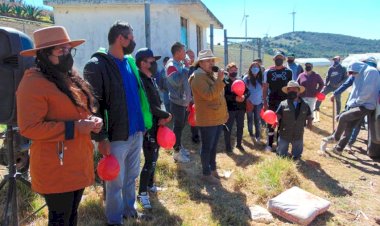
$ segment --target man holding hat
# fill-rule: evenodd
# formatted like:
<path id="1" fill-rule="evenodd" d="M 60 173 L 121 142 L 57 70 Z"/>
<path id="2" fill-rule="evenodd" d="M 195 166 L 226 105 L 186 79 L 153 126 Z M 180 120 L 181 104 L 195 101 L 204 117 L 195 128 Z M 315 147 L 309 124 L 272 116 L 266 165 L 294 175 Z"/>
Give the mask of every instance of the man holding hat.
<path id="1" fill-rule="evenodd" d="M 263 91 L 264 111 L 270 109 L 268 110 L 276 111 L 278 107 L 283 100 L 287 99 L 287 95 L 282 91 L 282 87 L 286 86 L 288 82 L 292 80 L 292 71 L 282 65 L 285 59 L 285 55 L 282 51 L 278 51 L 273 58 L 275 65 L 266 70 L 264 74 L 263 81 Z M 275 131 L 272 125 L 268 125 L 268 137 L 266 151 L 273 151 L 273 147 L 272 147 L 274 139 Z"/>
<path id="2" fill-rule="evenodd" d="M 282 157 L 287 157 L 289 144 L 292 144 L 292 158 L 296 160 L 301 158 L 303 150 L 303 138 L 305 122 L 307 121 L 307 126 L 310 130 L 312 127 L 312 116 L 310 108 L 307 103 L 306 103 L 298 96 L 305 91 L 305 87 L 299 85 L 296 81 L 293 80 L 288 82 L 287 86 L 283 87 L 282 90 L 287 96 L 287 100 L 282 101 L 276 112 L 278 119 L 282 121 L 279 127 L 279 136 L 277 150 L 277 154 Z M 273 126 L 277 126 L 276 124 Z"/>
<path id="3" fill-rule="evenodd" d="M 163 125 L 170 121 L 172 117 L 171 114 L 161 109 L 161 101 L 157 85 L 153 77 L 157 72 L 157 62 L 162 56 L 154 56 L 152 50 L 146 48 L 142 48 L 137 51 L 135 57 L 137 66 L 139 69 L 139 74 L 140 76 L 147 94 L 148 100 L 153 117 L 153 121 L 152 128 L 147 131 L 144 135 L 143 142 L 143 151 L 145 162 L 140 175 L 140 182 L 138 199 L 144 209 L 152 209 L 149 198 L 148 190 L 154 193 L 157 192 L 157 188 L 154 183 L 154 178 L 155 168 L 158 157 L 159 146 L 156 138 L 159 125 Z"/>
<path id="4" fill-rule="evenodd" d="M 213 67 L 216 61 L 221 59 L 215 57 L 211 50 L 203 50 L 199 52 L 198 57 L 194 64 L 196 68 L 197 68 L 189 79 L 192 91 L 195 106 L 196 124 L 199 128 L 201 133 L 201 159 L 203 176 L 202 178 L 206 183 L 213 184 L 219 183 L 219 176 L 216 170 L 216 149 L 223 124 L 227 122 L 228 116 L 226 101 L 224 95 L 224 91 L 225 83 L 223 82 L 224 76 L 224 71 L 219 69 L 216 77 L 213 71 Z"/>
<path id="5" fill-rule="evenodd" d="M 336 56 L 332 58 L 333 63 L 334 64 L 329 67 L 326 78 L 325 82 L 325 86 L 322 91 L 322 93 L 326 95 L 334 91 L 345 81 L 347 77 L 346 72 L 346 68 L 341 65 L 340 62 L 340 56 Z M 335 99 L 336 103 L 336 115 L 339 115 L 341 108 L 341 95 L 337 95 Z M 317 101 L 315 108 L 315 112 L 320 110 L 321 101 Z"/>

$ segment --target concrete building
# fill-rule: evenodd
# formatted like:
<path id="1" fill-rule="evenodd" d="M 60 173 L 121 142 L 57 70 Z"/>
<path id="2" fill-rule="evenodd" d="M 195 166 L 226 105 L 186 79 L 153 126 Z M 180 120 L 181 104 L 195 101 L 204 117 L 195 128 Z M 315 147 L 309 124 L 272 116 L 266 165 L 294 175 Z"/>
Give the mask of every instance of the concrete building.
<path id="1" fill-rule="evenodd" d="M 189 48 L 196 52 L 207 47 L 207 29 L 212 24 L 215 29 L 222 29 L 223 25 L 200 0 L 152 0 L 148 1 L 140 0 L 45 0 L 44 3 L 53 7 L 56 25 L 65 26 L 72 39 L 77 39 L 81 38 L 86 39 L 86 43 L 79 47 L 75 59 L 76 66 L 81 72 L 85 64 L 94 52 L 100 47 L 108 47 L 107 35 L 110 27 L 115 21 L 120 20 L 128 22 L 133 26 L 135 40 L 137 45 L 135 50 L 145 46 L 146 41 L 145 34 L 145 17 L 144 2 L 150 2 L 150 15 L 151 47 L 156 55 L 167 56 L 171 56 L 170 48 L 174 42 L 179 41 L 183 43 Z"/>

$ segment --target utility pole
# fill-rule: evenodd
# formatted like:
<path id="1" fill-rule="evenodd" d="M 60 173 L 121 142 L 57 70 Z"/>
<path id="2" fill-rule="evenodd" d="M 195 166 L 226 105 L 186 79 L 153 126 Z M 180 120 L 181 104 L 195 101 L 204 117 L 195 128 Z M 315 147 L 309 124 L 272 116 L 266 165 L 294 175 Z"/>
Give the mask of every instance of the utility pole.
<path id="1" fill-rule="evenodd" d="M 293 20 L 293 33 L 295 30 L 295 16 L 296 12 L 293 10 L 294 11 L 289 14 L 292 14 Z"/>
<path id="2" fill-rule="evenodd" d="M 249 16 L 250 15 L 244 15 L 245 19 L 245 38 L 247 38 L 247 19 Z M 247 39 L 245 40 L 247 43 Z"/>
<path id="3" fill-rule="evenodd" d="M 147 48 L 151 48 L 151 34 L 150 17 L 150 0 L 144 0 L 144 4 L 145 18 L 145 30 L 146 46 Z"/>

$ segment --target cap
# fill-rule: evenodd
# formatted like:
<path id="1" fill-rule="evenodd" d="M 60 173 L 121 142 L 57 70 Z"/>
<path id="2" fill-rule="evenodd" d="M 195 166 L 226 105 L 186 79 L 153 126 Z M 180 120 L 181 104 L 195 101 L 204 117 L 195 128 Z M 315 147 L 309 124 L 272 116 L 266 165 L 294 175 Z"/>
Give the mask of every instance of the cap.
<path id="1" fill-rule="evenodd" d="M 293 53 L 289 54 L 288 55 L 287 57 L 289 57 L 287 58 L 291 57 L 295 58 L 295 54 Z"/>
<path id="2" fill-rule="evenodd" d="M 144 58 L 154 57 L 156 61 L 157 60 L 161 58 L 161 56 L 154 56 L 153 51 L 148 48 L 140 48 L 136 53 L 135 57 L 136 61 L 146 59 Z"/>
<path id="3" fill-rule="evenodd" d="M 332 59 L 332 60 L 336 59 L 340 60 L 340 56 L 336 55 L 338 56 L 334 56 Z"/>
<path id="4" fill-rule="evenodd" d="M 278 56 L 282 56 L 280 57 L 285 58 L 285 56 L 284 52 L 280 51 L 276 51 L 274 56 L 273 59 L 274 59 Z"/>

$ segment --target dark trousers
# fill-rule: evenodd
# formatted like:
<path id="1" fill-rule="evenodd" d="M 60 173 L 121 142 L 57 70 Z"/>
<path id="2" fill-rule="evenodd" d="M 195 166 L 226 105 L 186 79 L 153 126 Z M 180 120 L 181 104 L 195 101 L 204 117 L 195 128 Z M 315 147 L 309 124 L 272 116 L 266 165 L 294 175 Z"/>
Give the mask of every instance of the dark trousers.
<path id="1" fill-rule="evenodd" d="M 186 119 L 186 107 L 175 104 L 171 102 L 170 105 L 170 109 L 174 120 L 173 127 L 173 131 L 176 137 L 176 142 L 174 146 L 174 150 L 177 152 L 179 151 L 182 145 L 181 146 L 181 142 L 182 132 L 185 125 Z"/>
<path id="2" fill-rule="evenodd" d="M 48 194 L 44 194 L 45 201 L 48 207 L 49 214 L 48 218 L 49 218 L 48 226 L 76 226 L 77 224 L 78 207 L 82 197 L 84 189 L 80 189 L 75 191 L 62 193 Z"/>
<path id="3" fill-rule="evenodd" d="M 156 139 L 157 133 L 157 127 L 155 126 L 144 135 L 143 146 L 143 152 L 145 160 L 145 162 L 141 172 L 140 177 L 139 194 L 144 193 L 142 192 L 147 192 L 148 186 L 151 187 L 154 185 L 154 177 L 156 165 L 159 154 L 159 146 Z"/>
<path id="4" fill-rule="evenodd" d="M 215 171 L 216 169 L 216 149 L 218 142 L 219 137 L 222 129 L 222 124 L 217 126 L 201 127 L 197 127 L 200 129 L 202 146 L 201 144 L 201 157 L 202 169 L 203 175 L 210 175 L 211 171 Z"/>
<path id="5" fill-rule="evenodd" d="M 372 112 L 372 110 L 369 110 L 363 107 L 357 107 L 353 108 L 350 108 L 346 111 L 342 112 L 339 118 L 338 125 L 336 130 L 333 135 L 336 141 L 338 139 L 338 143 L 336 147 L 337 151 L 343 151 L 344 148 L 347 144 L 352 134 L 353 129 L 362 121 L 364 117 Z"/>
<path id="6" fill-rule="evenodd" d="M 273 146 L 273 145 L 275 134 L 276 133 L 277 133 L 277 140 L 279 136 L 278 130 L 275 132 L 275 129 L 273 129 L 271 124 L 267 124 L 268 135 L 267 138 L 267 145 L 271 147 Z M 270 103 L 268 107 L 269 109 L 275 112 L 276 112 L 280 103 L 276 103 L 272 104 Z"/>
<path id="7" fill-rule="evenodd" d="M 242 142 L 243 131 L 244 125 L 244 121 L 245 111 L 243 110 L 239 110 L 235 111 L 229 111 L 229 117 L 226 125 L 228 129 L 229 130 L 225 129 L 224 132 L 224 137 L 226 150 L 227 152 L 231 152 L 232 151 L 231 140 L 231 135 L 233 126 L 235 121 L 236 121 L 237 132 L 236 133 L 237 141 L 236 139 L 237 146 L 240 146 Z"/>
<path id="8" fill-rule="evenodd" d="M 198 127 L 194 126 L 190 126 L 192 137 L 192 139 L 199 139 L 199 131 Z"/>

